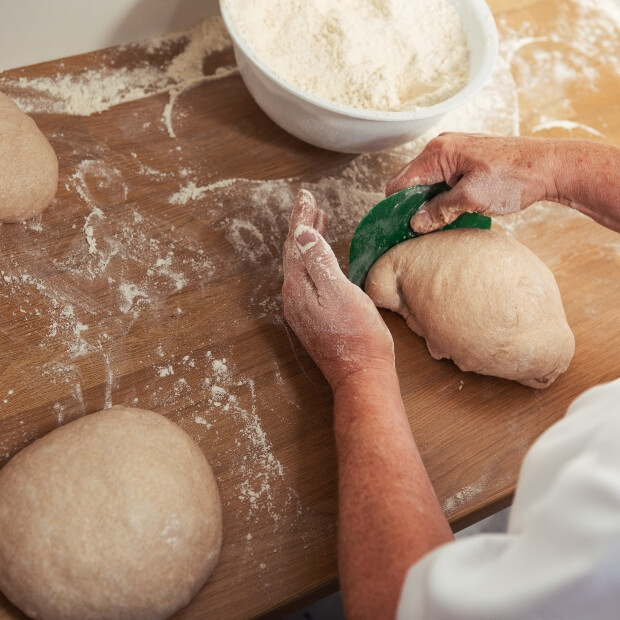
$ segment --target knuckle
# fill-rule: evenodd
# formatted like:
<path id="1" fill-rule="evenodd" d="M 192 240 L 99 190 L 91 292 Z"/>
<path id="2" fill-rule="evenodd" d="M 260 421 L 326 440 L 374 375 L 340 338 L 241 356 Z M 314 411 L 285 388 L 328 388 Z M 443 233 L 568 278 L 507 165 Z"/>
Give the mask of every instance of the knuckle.
<path id="1" fill-rule="evenodd" d="M 426 150 L 430 151 L 441 150 L 445 141 L 444 134 L 440 134 L 440 135 L 432 139 L 426 146 Z"/>
<path id="2" fill-rule="evenodd" d="M 455 149 L 455 145 L 458 141 L 458 135 L 450 132 L 445 132 L 432 139 L 427 145 L 425 151 L 432 153 L 437 157 L 443 157 L 452 153 Z"/>
<path id="3" fill-rule="evenodd" d="M 452 132 L 443 132 L 434 139 L 437 143 L 443 147 L 455 141 L 459 134 Z"/>

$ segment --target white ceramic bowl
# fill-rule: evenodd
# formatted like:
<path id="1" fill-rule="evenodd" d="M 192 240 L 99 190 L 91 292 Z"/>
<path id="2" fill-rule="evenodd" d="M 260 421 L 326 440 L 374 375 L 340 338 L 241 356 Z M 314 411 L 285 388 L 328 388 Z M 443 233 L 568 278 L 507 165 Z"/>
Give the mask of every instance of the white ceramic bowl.
<path id="1" fill-rule="evenodd" d="M 259 59 L 238 32 L 225 2 L 219 1 L 222 17 L 232 39 L 236 61 L 245 84 L 255 101 L 272 120 L 285 130 L 303 141 L 329 150 L 357 153 L 375 151 L 392 147 L 417 138 L 438 122 L 443 115 L 461 105 L 481 89 L 492 71 L 498 53 L 498 36 L 493 16 L 484 0 L 448 0 L 457 10 L 461 18 L 470 53 L 470 71 L 469 80 L 465 88 L 452 97 L 434 105 L 409 111 L 390 112 L 358 109 L 334 103 L 314 96 L 297 88 L 279 77 Z"/>

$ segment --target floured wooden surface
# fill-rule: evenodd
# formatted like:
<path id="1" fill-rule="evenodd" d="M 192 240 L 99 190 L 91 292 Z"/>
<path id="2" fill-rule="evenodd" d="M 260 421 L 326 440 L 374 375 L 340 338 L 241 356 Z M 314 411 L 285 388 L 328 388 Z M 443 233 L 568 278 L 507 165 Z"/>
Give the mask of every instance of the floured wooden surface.
<path id="1" fill-rule="evenodd" d="M 256 616 L 336 584 L 336 478 L 330 394 L 324 380 L 285 325 L 281 313 L 281 250 L 295 193 L 301 185 L 313 191 L 330 216 L 330 239 L 344 268 L 351 234 L 364 213 L 382 197 L 386 179 L 420 150 L 428 137 L 388 152 L 358 156 L 330 153 L 302 144 L 279 129 L 261 113 L 243 87 L 221 22 L 211 20 L 188 33 L 0 74 L 0 88 L 32 114 L 58 153 L 61 175 L 57 198 L 42 216 L 25 224 L 0 226 L 0 307 L 2 314 L 0 421 L 0 463 L 37 437 L 63 423 L 112 404 L 150 408 L 172 418 L 201 445 L 218 478 L 225 511 L 223 554 L 211 581 L 178 618 Z M 620 306 L 619 237 L 564 207 L 543 203 L 495 223 L 536 252 L 555 273 L 576 339 L 576 354 L 568 373 L 543 393 L 497 379 L 459 372 L 451 363 L 432 361 L 423 344 L 396 315 L 384 315 L 394 334 L 402 392 L 416 437 L 442 505 L 456 528 L 508 503 L 524 452 L 541 430 L 563 414 L 569 401 L 586 387 L 620 375 L 617 310 Z M 606 14 L 607 3 L 492 1 L 501 35 L 501 56 L 491 82 L 473 102 L 444 119 L 432 134 L 447 130 L 580 137 L 619 144 L 617 23 Z M 2 599 L 0 618 L 20 617 L 18 612 Z"/>

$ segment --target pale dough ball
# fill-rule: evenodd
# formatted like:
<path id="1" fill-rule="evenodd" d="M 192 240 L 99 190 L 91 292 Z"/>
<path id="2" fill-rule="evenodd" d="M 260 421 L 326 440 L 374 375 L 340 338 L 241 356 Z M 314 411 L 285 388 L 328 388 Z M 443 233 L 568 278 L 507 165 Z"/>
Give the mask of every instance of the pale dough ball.
<path id="1" fill-rule="evenodd" d="M 47 620 L 120 619 L 134 620 L 166 618 L 187 604 L 205 582 L 217 563 L 222 537 L 222 510 L 214 475 L 201 450 L 184 431 L 161 415 L 146 410 L 115 407 L 79 419 L 57 429 L 28 446 L 12 458 L 0 472 L 0 591 L 27 615 Z"/>
<path id="2" fill-rule="evenodd" d="M 53 149 L 47 139 L 29 116 L 22 112 L 10 98 L 0 92 L 0 222 L 19 222 L 36 216 L 47 207 L 55 195 L 58 183 L 58 161 Z"/>
<path id="3" fill-rule="evenodd" d="M 557 284 L 552 273 L 536 255 L 511 237 L 481 229 L 457 229 L 436 232 L 395 245 L 374 264 L 366 280 L 365 289 L 376 305 L 401 314 L 412 331 L 425 338 L 430 353 L 435 359 L 450 358 L 462 370 L 511 379 L 535 388 L 546 387 L 568 368 L 574 352 L 574 337 L 567 321 Z"/>

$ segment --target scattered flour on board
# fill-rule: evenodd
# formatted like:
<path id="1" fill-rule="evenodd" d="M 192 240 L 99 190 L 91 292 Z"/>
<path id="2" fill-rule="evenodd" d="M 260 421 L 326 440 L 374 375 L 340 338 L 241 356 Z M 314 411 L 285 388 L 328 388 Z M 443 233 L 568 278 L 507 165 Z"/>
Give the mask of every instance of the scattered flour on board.
<path id="1" fill-rule="evenodd" d="M 456 512 L 463 505 L 472 501 L 477 495 L 485 490 L 489 481 L 489 475 L 484 475 L 474 484 L 465 486 L 446 499 L 442 504 L 442 509 L 445 515 L 449 516 Z"/>
<path id="2" fill-rule="evenodd" d="M 194 417 L 194 421 L 198 424 L 204 425 L 208 428 L 206 429 L 210 429 L 212 425 L 208 423 L 206 419 L 199 415 L 195 415 Z"/>
<path id="3" fill-rule="evenodd" d="M 248 506 L 247 519 L 251 519 L 259 510 L 266 510 L 277 525 L 280 518 L 275 502 L 273 485 L 280 482 L 284 476 L 283 464 L 274 456 L 272 445 L 263 429 L 258 408 L 255 383 L 253 379 L 235 379 L 225 358 L 219 359 L 212 357 L 208 351 L 207 356 L 210 360 L 213 372 L 211 383 L 218 382 L 211 386 L 211 395 L 208 404 L 218 410 L 241 421 L 241 433 L 235 443 L 243 451 L 237 474 L 241 476 L 238 498 Z M 237 393 L 240 389 L 248 393 L 250 404 L 249 408 L 242 405 L 241 398 Z"/>
<path id="4" fill-rule="evenodd" d="M 160 171 L 153 168 L 144 164 L 140 164 L 139 168 L 139 172 L 142 176 L 146 176 L 153 177 L 159 179 L 165 179 L 173 176 L 173 173 L 169 172 Z M 136 153 L 132 153 L 132 156 L 138 157 Z"/>
<path id="5" fill-rule="evenodd" d="M 207 440 L 210 444 L 217 440 L 219 424 L 226 419 L 226 428 L 236 428 L 236 433 L 227 438 L 234 437 L 233 448 L 237 465 L 234 471 L 223 472 L 220 483 L 236 490 L 236 495 L 241 502 L 237 517 L 249 521 L 256 519 L 265 511 L 277 526 L 281 518 L 278 507 L 284 503 L 289 504 L 296 501 L 293 491 L 281 486 L 285 475 L 283 465 L 274 454 L 272 445 L 262 425 L 255 381 L 250 378 L 240 378 L 230 357 L 217 357 L 209 349 L 201 359 L 185 355 L 177 359 L 169 357 L 170 363 L 155 368 L 156 381 L 174 382 L 172 390 L 156 383 L 150 386 L 156 392 L 159 405 L 172 404 L 176 410 L 190 410 L 189 419 L 194 423 L 194 431 L 191 427 L 183 426 L 199 443 L 205 440 L 204 432 L 208 431 Z M 212 458 L 216 461 L 218 455 L 214 454 Z"/>
<path id="6" fill-rule="evenodd" d="M 519 96 L 527 108 L 536 112 L 538 118 L 530 125 L 526 121 L 523 128 L 524 133 L 538 134 L 550 130 L 564 129 L 566 137 L 581 137 L 588 138 L 604 136 L 606 127 L 605 122 L 593 127 L 583 123 L 574 107 L 569 95 L 572 90 L 591 92 L 595 98 L 602 75 L 595 65 L 600 64 L 605 72 L 620 76 L 620 36 L 620 5 L 613 0 L 574 0 L 570 2 L 557 3 L 557 10 L 552 29 L 544 30 L 539 25 L 525 21 L 514 26 L 504 17 L 497 22 L 500 33 L 500 53 L 511 66 L 519 85 Z M 548 96 L 549 88 L 553 88 L 554 96 L 552 101 Z M 544 108 L 539 108 L 539 102 L 544 102 Z"/>
<path id="7" fill-rule="evenodd" d="M 213 74 L 204 76 L 202 68 L 203 59 L 208 55 L 230 47 L 230 39 L 220 17 L 213 17 L 201 22 L 191 30 L 145 41 L 134 45 L 142 48 L 151 56 L 160 54 L 174 44 L 186 42 L 185 48 L 162 69 L 145 60 L 134 68 L 104 66 L 99 69 L 91 69 L 78 74 L 58 74 L 53 77 L 27 78 L 23 77 L 11 81 L 0 79 L 0 86 L 10 85 L 12 89 L 11 96 L 25 113 L 46 112 L 85 116 L 102 112 L 114 106 L 160 93 L 169 93 L 169 99 L 162 114 L 162 120 L 170 136 L 175 137 L 171 116 L 174 103 L 181 93 L 204 82 L 224 78 L 237 72 L 235 67 L 220 67 Z"/>
<path id="8" fill-rule="evenodd" d="M 168 364 L 168 366 L 156 368 L 157 372 L 158 377 L 165 377 L 167 376 L 174 375 L 174 370 L 172 366 Z"/>
<path id="9" fill-rule="evenodd" d="M 568 120 L 550 120 L 538 124 L 531 128 L 532 133 L 536 133 L 543 130 L 561 128 L 571 131 L 575 129 L 578 129 L 586 133 L 589 133 L 600 138 L 604 136 L 602 132 L 582 123 Z"/>
<path id="10" fill-rule="evenodd" d="M 188 202 L 200 199 L 204 196 L 206 192 L 228 187 L 234 184 L 235 180 L 233 179 L 226 179 L 204 186 L 197 186 L 195 182 L 191 181 L 180 188 L 178 192 L 174 193 L 169 199 L 169 204 L 187 204 Z"/>
<path id="11" fill-rule="evenodd" d="M 119 308 L 121 312 L 126 314 L 133 308 L 136 301 L 141 299 L 148 300 L 148 295 L 137 287 L 134 283 L 128 282 L 124 282 L 119 285 L 119 289 L 122 296 Z"/>
<path id="12" fill-rule="evenodd" d="M 169 198 L 169 204 L 185 204 L 190 201 L 200 199 L 207 190 L 205 187 L 199 187 L 193 182 L 189 182 Z"/>

